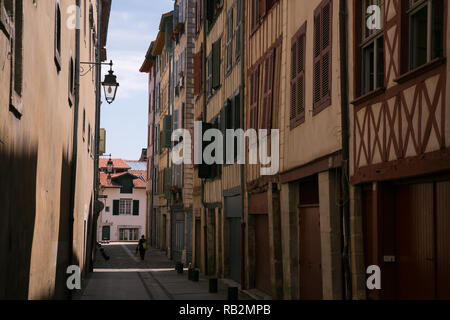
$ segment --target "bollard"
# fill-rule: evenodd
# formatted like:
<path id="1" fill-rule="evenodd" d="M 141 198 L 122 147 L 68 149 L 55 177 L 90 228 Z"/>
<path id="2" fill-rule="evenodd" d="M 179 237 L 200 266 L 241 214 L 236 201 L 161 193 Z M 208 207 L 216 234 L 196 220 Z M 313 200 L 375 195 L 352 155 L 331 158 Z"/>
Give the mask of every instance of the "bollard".
<path id="1" fill-rule="evenodd" d="M 238 300 L 238 287 L 228 287 L 228 300 L 233 301 L 234 301 Z"/>
<path id="2" fill-rule="evenodd" d="M 192 280 L 192 281 L 197 282 L 199 281 L 199 270 L 197 269 L 193 269 Z"/>
<path id="3" fill-rule="evenodd" d="M 180 262 L 179 261 L 176 265 L 176 269 L 178 274 L 183 274 L 183 264 Z"/>
<path id="4" fill-rule="evenodd" d="M 217 293 L 218 291 L 218 279 L 216 278 L 210 278 L 209 281 L 209 293 Z"/>

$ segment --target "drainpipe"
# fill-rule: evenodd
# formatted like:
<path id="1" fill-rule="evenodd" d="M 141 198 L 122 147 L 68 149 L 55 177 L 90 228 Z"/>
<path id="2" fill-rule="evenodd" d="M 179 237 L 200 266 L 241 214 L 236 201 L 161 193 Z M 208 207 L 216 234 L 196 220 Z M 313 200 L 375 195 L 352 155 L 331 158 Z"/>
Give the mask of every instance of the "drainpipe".
<path id="1" fill-rule="evenodd" d="M 96 73 L 96 100 L 95 123 L 94 168 L 94 176 L 93 180 L 94 192 L 93 219 L 92 226 L 90 250 L 89 269 L 93 272 L 93 256 L 95 253 L 95 244 L 97 240 L 97 222 L 101 209 L 98 203 L 102 203 L 98 200 L 99 190 L 99 151 L 100 129 L 101 105 L 101 86 L 100 82 L 101 76 L 101 37 L 101 10 L 102 12 L 101 0 L 97 0 L 97 40 Z"/>
<path id="2" fill-rule="evenodd" d="M 71 175 L 70 207 L 70 216 L 69 233 L 70 247 L 69 256 L 72 265 L 75 262 L 74 257 L 73 240 L 74 234 L 73 227 L 74 229 L 75 206 L 76 181 L 77 171 L 77 160 L 78 138 L 78 121 L 80 93 L 80 32 L 79 28 L 75 28 L 75 84 L 74 110 L 73 129 L 73 143 Z M 81 0 L 76 0 L 76 4 L 79 9 Z M 72 291 L 70 291 L 69 298 L 72 299 Z M 77 16 L 77 24 L 79 18 Z"/>
<path id="3" fill-rule="evenodd" d="M 203 178 L 201 181 L 201 202 L 203 207 L 204 221 L 205 225 L 204 226 L 204 255 L 205 269 L 204 271 L 206 276 L 208 274 L 207 243 L 207 207 L 205 201 L 204 193 L 205 191 L 205 186 Z M 206 57 L 206 53 L 207 45 L 206 47 L 207 39 L 207 5 L 205 0 L 203 3 L 203 37 L 202 60 L 203 66 L 207 65 Z M 206 123 L 207 101 L 207 93 L 206 72 L 206 68 L 204 67 L 202 69 L 203 97 L 203 104 L 202 121 Z"/>
<path id="4" fill-rule="evenodd" d="M 240 110 L 240 126 L 243 130 L 245 127 L 245 71 L 245 21 L 246 1 L 242 0 L 237 0 L 241 2 L 241 30 L 240 47 L 241 71 Z M 242 290 L 246 289 L 245 282 L 245 256 L 246 258 L 245 249 L 245 231 L 246 227 L 244 209 L 245 211 L 245 168 L 245 164 L 240 164 L 241 182 L 241 211 L 242 215 L 241 222 L 241 288 Z"/>
<path id="5" fill-rule="evenodd" d="M 348 16 L 346 0 L 340 0 L 339 16 L 340 54 L 341 89 L 341 115 L 342 137 L 342 183 L 343 215 L 342 219 L 344 235 L 344 244 L 342 254 L 343 264 L 345 279 L 345 300 L 352 300 L 352 276 L 350 260 L 351 237 L 350 222 L 350 214 L 349 177 L 349 103 L 348 92 L 349 88 L 348 71 L 348 61 L 347 50 L 348 46 L 347 29 L 347 22 Z"/>

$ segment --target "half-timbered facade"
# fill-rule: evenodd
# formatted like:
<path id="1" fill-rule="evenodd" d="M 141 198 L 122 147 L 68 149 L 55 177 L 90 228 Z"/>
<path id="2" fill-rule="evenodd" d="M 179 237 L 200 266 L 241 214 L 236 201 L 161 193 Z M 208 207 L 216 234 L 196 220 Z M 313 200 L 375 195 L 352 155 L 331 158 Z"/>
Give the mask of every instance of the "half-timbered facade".
<path id="1" fill-rule="evenodd" d="M 450 295 L 449 259 L 450 197 L 449 101 L 447 94 L 449 90 L 447 56 L 450 31 L 447 23 L 450 12 L 447 1 L 433 0 L 401 1 L 356 1 L 353 6 L 353 38 L 350 44 L 350 54 L 354 63 L 350 67 L 350 87 L 353 99 L 351 111 L 351 182 L 355 185 L 353 214 L 360 223 L 353 226 L 363 232 L 364 259 L 359 255 L 355 255 L 355 265 L 376 265 L 381 268 L 382 278 L 381 290 L 367 291 L 368 298 L 389 299 L 448 299 Z M 381 23 L 378 30 L 368 30 L 364 17 L 368 6 L 375 4 L 381 7 Z"/>

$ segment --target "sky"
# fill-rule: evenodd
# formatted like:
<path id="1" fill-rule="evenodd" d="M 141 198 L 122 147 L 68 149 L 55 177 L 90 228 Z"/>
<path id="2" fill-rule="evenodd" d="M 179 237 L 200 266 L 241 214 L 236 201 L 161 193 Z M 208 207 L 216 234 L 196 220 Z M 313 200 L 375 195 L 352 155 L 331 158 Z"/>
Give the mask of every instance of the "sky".
<path id="1" fill-rule="evenodd" d="M 111 104 L 107 104 L 104 100 L 101 111 L 101 128 L 106 128 L 106 154 L 112 154 L 112 158 L 121 158 L 129 160 L 135 160 L 139 159 L 142 149 L 147 147 L 148 116 L 148 74 L 140 73 L 139 70 L 142 64 L 151 41 L 155 40 L 158 32 L 161 15 L 166 12 L 173 10 L 173 0 L 113 0 L 106 47 L 108 60 L 113 60 L 114 65 L 113 70 L 120 84 L 115 101 Z M 105 66 L 103 70 L 103 78 L 109 67 Z"/>

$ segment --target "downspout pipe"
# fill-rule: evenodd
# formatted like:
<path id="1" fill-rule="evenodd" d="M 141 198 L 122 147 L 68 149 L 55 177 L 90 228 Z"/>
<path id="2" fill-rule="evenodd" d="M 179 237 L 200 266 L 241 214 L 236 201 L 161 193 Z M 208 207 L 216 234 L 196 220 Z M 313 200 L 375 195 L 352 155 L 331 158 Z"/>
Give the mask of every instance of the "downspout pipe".
<path id="1" fill-rule="evenodd" d="M 90 252 L 89 263 L 89 271 L 93 272 L 93 260 L 96 251 L 97 231 L 97 222 L 101 207 L 101 203 L 98 199 L 99 191 L 99 151 L 100 129 L 101 105 L 101 86 L 100 82 L 101 76 L 101 30 L 102 0 L 96 0 L 97 4 L 97 45 L 96 49 L 97 53 L 96 58 L 96 78 L 95 82 L 96 86 L 96 96 L 95 119 L 95 123 L 94 168 L 94 175 L 93 179 L 94 193 L 93 220 L 92 224 Z"/>
<path id="2" fill-rule="evenodd" d="M 341 99 L 341 116 L 342 138 L 342 196 L 343 216 L 342 218 L 344 238 L 344 245 L 342 251 L 342 255 L 345 280 L 345 300 L 352 300 L 352 275 L 350 259 L 351 243 L 350 216 L 350 202 L 349 169 L 349 140 L 350 136 L 349 123 L 349 97 L 348 62 L 348 43 L 347 30 L 348 21 L 347 0 L 340 0 L 339 9 L 339 29 L 340 47 Z"/>
<path id="3" fill-rule="evenodd" d="M 241 2 L 241 31 L 240 40 L 241 78 L 240 103 L 240 127 L 245 130 L 245 51 L 245 23 L 246 1 L 242 0 L 237 0 Z M 246 227 L 244 209 L 245 211 L 245 164 L 240 164 L 241 182 L 240 180 L 241 188 L 241 215 L 242 213 L 241 222 L 241 288 L 242 290 L 246 289 L 245 280 L 245 259 L 246 255 L 245 250 L 245 233 Z"/>
<path id="4" fill-rule="evenodd" d="M 202 72 L 203 96 L 203 100 L 202 121 L 206 123 L 207 117 L 206 118 L 207 107 L 207 93 L 206 72 L 206 68 L 207 64 L 206 60 L 207 38 L 207 6 L 205 1 L 203 5 L 203 28 L 202 61 L 203 65 Z M 208 274 L 207 241 L 207 204 L 206 206 L 204 191 L 205 193 L 205 183 L 203 179 L 201 179 L 201 201 L 203 209 L 204 219 L 204 224 L 205 222 L 203 233 L 204 231 L 204 258 L 205 268 L 204 272 L 206 276 Z"/>
<path id="5" fill-rule="evenodd" d="M 74 110 L 73 127 L 73 136 L 72 141 L 73 147 L 71 163 L 72 161 L 71 172 L 70 211 L 69 237 L 70 243 L 69 255 L 72 265 L 75 261 L 74 256 L 73 239 L 74 241 L 74 233 L 75 201 L 76 186 L 77 166 L 78 142 L 78 124 L 79 112 L 80 90 L 80 29 L 75 27 L 75 84 Z M 77 0 L 76 5 L 79 9 L 81 0 Z M 76 23 L 79 24 L 79 16 L 76 16 Z M 72 299 L 72 291 L 70 291 L 70 297 L 68 298 Z"/>

